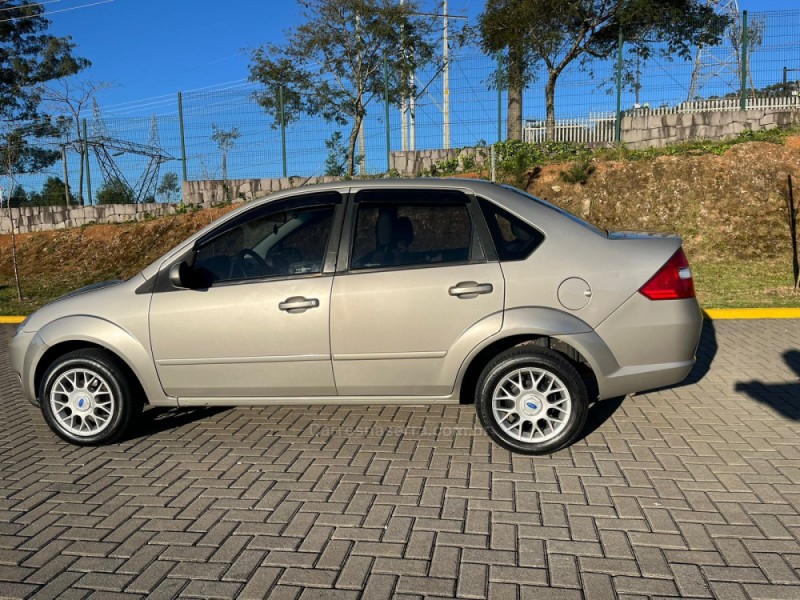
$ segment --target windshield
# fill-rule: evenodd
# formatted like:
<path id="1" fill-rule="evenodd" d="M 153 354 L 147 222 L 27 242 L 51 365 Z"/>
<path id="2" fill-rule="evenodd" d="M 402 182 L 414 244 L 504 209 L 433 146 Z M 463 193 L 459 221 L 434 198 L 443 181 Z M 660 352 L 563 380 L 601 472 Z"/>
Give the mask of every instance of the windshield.
<path id="1" fill-rule="evenodd" d="M 501 184 L 501 187 L 516 193 L 536 202 L 541 205 L 562 215 L 568 218 L 574 222 L 602 236 L 607 238 L 608 232 L 577 216 L 561 208 L 523 191 L 510 185 Z"/>

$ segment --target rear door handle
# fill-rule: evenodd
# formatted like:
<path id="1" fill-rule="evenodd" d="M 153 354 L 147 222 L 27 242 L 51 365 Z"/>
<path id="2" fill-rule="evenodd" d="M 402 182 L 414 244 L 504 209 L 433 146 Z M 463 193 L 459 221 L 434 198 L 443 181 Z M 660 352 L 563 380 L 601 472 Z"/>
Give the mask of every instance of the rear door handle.
<path id="1" fill-rule="evenodd" d="M 300 313 L 312 308 L 315 308 L 319 306 L 319 300 L 315 298 L 310 298 L 310 299 L 300 296 L 294 296 L 286 299 L 278 305 L 280 310 L 285 311 L 291 314 Z"/>
<path id="2" fill-rule="evenodd" d="M 466 281 L 464 282 L 460 282 L 454 286 L 449 288 L 449 294 L 463 299 L 471 299 L 483 294 L 488 294 L 492 292 L 493 288 L 492 284 L 486 283 L 479 283 L 472 281 Z"/>

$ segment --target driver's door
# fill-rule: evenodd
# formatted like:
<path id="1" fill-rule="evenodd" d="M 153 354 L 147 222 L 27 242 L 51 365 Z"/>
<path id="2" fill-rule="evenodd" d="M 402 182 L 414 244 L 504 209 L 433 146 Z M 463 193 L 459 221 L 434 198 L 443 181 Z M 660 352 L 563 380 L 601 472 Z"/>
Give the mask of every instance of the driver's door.
<path id="1" fill-rule="evenodd" d="M 204 398 L 260 398 L 280 396 L 330 396 L 336 394 L 331 364 L 329 334 L 329 302 L 336 256 L 329 249 L 334 248 L 340 223 L 341 195 L 327 192 L 305 195 L 287 202 L 264 204 L 229 220 L 197 241 L 186 277 L 190 289 L 161 285 L 153 295 L 150 313 L 151 343 L 156 366 L 166 394 L 196 400 Z"/>

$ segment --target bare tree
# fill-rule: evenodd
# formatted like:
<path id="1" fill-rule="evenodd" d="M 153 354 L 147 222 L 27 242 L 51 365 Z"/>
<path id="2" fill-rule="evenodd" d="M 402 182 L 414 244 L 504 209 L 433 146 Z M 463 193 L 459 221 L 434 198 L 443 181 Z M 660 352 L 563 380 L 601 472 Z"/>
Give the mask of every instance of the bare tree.
<path id="1" fill-rule="evenodd" d="M 217 145 L 222 154 L 222 173 L 224 194 L 227 196 L 227 153 L 234 148 L 236 140 L 240 137 L 240 132 L 236 126 L 226 131 L 215 124 L 212 124 L 213 133 L 211 138 Z"/>
<path id="2" fill-rule="evenodd" d="M 114 83 L 88 79 L 77 81 L 66 78 L 54 81 L 44 87 L 43 98 L 45 103 L 51 110 L 67 115 L 74 125 L 74 140 L 69 140 L 73 128 L 66 129 L 67 145 L 74 141 L 80 156 L 79 186 L 78 195 L 80 203 L 84 204 L 83 193 L 83 181 L 85 169 L 84 141 L 81 124 L 84 112 L 89 108 L 95 95 L 100 91 L 114 87 Z"/>

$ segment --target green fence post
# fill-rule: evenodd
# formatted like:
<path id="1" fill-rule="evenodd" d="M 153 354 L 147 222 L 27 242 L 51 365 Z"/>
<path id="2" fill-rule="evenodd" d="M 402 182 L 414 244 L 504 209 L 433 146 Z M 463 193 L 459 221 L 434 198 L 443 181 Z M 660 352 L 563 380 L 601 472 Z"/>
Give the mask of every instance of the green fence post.
<path id="1" fill-rule="evenodd" d="M 500 84 L 501 80 L 502 58 L 502 53 L 498 51 L 497 56 L 497 129 L 497 141 L 498 143 L 502 141 L 502 87 Z"/>
<path id="2" fill-rule="evenodd" d="M 282 162 L 282 167 L 283 177 L 287 178 L 287 161 L 286 144 L 285 121 L 283 90 L 282 84 L 279 88 L 279 115 L 281 134 Z"/>
<path id="3" fill-rule="evenodd" d="M 83 129 L 84 147 L 85 157 L 86 173 L 87 191 L 87 195 L 90 206 L 93 205 L 91 181 L 90 168 L 88 136 L 87 133 L 87 122 L 84 117 L 82 125 Z"/>
<path id="4" fill-rule="evenodd" d="M 384 57 L 384 80 L 385 120 L 386 149 L 387 171 L 387 175 L 391 168 L 390 132 L 391 133 L 389 120 L 390 118 L 389 90 L 389 74 L 388 61 L 386 57 Z"/>
<path id="5" fill-rule="evenodd" d="M 181 148 L 182 176 L 182 181 L 188 181 L 187 168 L 187 162 L 185 138 L 184 120 L 182 98 L 182 93 L 178 91 L 177 96 L 178 107 L 179 125 Z"/>
<path id="6" fill-rule="evenodd" d="M 742 21 L 742 38 L 741 75 L 741 96 L 740 107 L 742 111 L 747 110 L 747 81 L 748 63 L 748 44 L 749 40 L 748 29 L 748 12 L 743 10 Z"/>
<path id="7" fill-rule="evenodd" d="M 620 27 L 618 38 L 618 53 L 617 62 L 616 85 L 616 105 L 615 140 L 618 145 L 622 140 L 621 132 L 622 130 L 621 116 L 622 110 L 622 84 L 623 62 L 623 50 L 624 38 L 622 28 Z"/>

